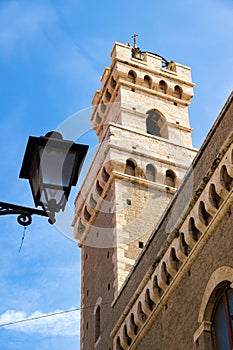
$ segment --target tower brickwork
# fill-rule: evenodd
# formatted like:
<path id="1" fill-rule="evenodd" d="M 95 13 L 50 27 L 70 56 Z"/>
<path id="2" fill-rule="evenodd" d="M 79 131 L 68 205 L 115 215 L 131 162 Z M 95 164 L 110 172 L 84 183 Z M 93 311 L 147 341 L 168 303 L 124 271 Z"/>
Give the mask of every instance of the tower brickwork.
<path id="1" fill-rule="evenodd" d="M 123 286 L 124 282 L 153 230 L 158 222 L 196 153 L 192 145 L 188 112 L 188 108 L 193 95 L 193 86 L 189 68 L 172 61 L 168 62 L 158 55 L 137 50 L 129 45 L 115 43 L 111 55 L 111 67 L 105 68 L 101 81 L 101 90 L 96 91 L 93 100 L 93 112 L 91 118 L 94 129 L 99 138 L 99 146 L 95 156 L 75 202 L 75 218 L 73 223 L 76 237 L 82 250 L 82 304 L 83 310 L 81 320 L 81 349 L 111 349 L 112 343 L 110 336 L 111 328 L 114 317 L 111 312 L 111 304 Z"/>

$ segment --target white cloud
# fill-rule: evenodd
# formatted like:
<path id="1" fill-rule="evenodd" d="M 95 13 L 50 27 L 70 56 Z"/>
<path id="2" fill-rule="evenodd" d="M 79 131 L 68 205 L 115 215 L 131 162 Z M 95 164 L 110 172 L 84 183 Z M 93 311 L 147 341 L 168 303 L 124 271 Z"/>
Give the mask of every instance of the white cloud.
<path id="1" fill-rule="evenodd" d="M 23 320 L 27 320 L 31 318 L 39 317 L 48 315 L 51 313 L 45 314 L 39 311 L 36 311 L 28 316 L 24 311 L 8 310 L 0 315 L 0 326 L 5 328 L 6 329 L 13 330 L 18 332 L 29 333 L 31 334 L 34 333 L 46 335 L 79 336 L 79 331 L 80 313 L 78 310 L 73 312 L 65 313 L 60 314 L 46 317 L 35 320 L 31 320 L 6 326 L 1 326 L 2 325 L 11 323 Z M 57 310 L 52 313 L 58 313 L 63 310 Z"/>

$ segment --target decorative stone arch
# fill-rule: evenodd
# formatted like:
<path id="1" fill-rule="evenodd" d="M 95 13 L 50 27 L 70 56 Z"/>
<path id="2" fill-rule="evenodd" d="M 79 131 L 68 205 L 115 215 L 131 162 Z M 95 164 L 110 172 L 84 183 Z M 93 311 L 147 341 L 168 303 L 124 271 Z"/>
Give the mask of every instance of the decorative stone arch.
<path id="1" fill-rule="evenodd" d="M 232 288 L 233 288 L 233 268 L 229 266 L 222 266 L 213 272 L 207 284 L 202 300 L 198 318 L 198 322 L 200 323 L 204 321 L 206 321 L 210 322 L 214 304 L 215 304 L 215 300 L 214 293 L 217 287 L 219 287 L 222 283 L 226 282 L 230 283 Z"/>
<path id="2" fill-rule="evenodd" d="M 207 340 L 208 336 L 210 339 L 211 329 L 211 324 L 212 324 L 211 320 L 214 308 L 216 301 L 216 293 L 217 289 L 221 288 L 222 289 L 226 284 L 230 284 L 230 287 L 233 288 L 233 268 L 229 266 L 222 266 L 213 272 L 206 286 L 202 299 L 198 317 L 198 321 L 200 325 L 196 332 L 195 332 L 193 337 L 195 342 L 199 342 L 199 337 L 203 341 Z"/>
<path id="3" fill-rule="evenodd" d="M 146 120 L 146 129 L 147 133 L 152 135 L 162 137 L 168 139 L 168 134 L 167 123 L 166 119 L 160 112 L 155 109 L 153 109 L 146 112 L 147 117 Z"/>

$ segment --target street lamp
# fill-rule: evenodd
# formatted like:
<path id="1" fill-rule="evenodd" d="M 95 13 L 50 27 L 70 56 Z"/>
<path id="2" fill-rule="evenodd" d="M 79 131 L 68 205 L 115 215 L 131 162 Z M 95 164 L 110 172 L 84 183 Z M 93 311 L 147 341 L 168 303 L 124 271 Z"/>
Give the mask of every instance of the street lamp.
<path id="1" fill-rule="evenodd" d="M 30 185 L 34 201 L 36 207 L 41 206 L 44 210 L 24 207 L 2 202 L 0 202 L 0 215 L 17 214 L 19 224 L 26 226 L 31 225 L 33 214 L 49 217 L 49 223 L 53 224 L 55 221 L 55 212 L 64 211 L 72 186 L 76 185 L 81 168 L 88 149 L 87 145 L 76 144 L 68 140 L 64 140 L 61 134 L 57 132 L 49 132 L 43 137 L 29 137 L 19 177 L 24 178 L 29 180 Z"/>

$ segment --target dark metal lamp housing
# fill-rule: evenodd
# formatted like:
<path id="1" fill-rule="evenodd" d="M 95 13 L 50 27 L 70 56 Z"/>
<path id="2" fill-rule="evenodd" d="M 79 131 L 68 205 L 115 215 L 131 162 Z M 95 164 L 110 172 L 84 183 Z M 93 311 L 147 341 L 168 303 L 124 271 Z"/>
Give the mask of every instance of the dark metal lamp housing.
<path id="1" fill-rule="evenodd" d="M 76 185 L 82 165 L 88 149 L 88 145 L 76 144 L 71 141 L 64 140 L 61 134 L 57 132 L 49 132 L 43 137 L 29 137 L 19 177 L 24 178 L 29 180 L 34 200 L 36 207 L 41 206 L 44 210 L 35 209 L 2 202 L 0 202 L 0 215 L 18 214 L 18 223 L 26 227 L 32 223 L 32 214 L 49 217 L 50 224 L 55 223 L 55 212 L 64 211 L 72 186 Z"/>
<path id="2" fill-rule="evenodd" d="M 57 132 L 49 132 L 43 137 L 29 137 L 19 177 L 22 178 L 28 179 L 30 184 L 33 197 L 36 207 L 41 206 L 48 215 L 50 224 L 55 222 L 55 212 L 64 211 L 71 189 L 71 187 L 76 185 L 81 168 L 89 146 L 74 143 L 70 141 L 64 140 L 61 134 Z"/>

